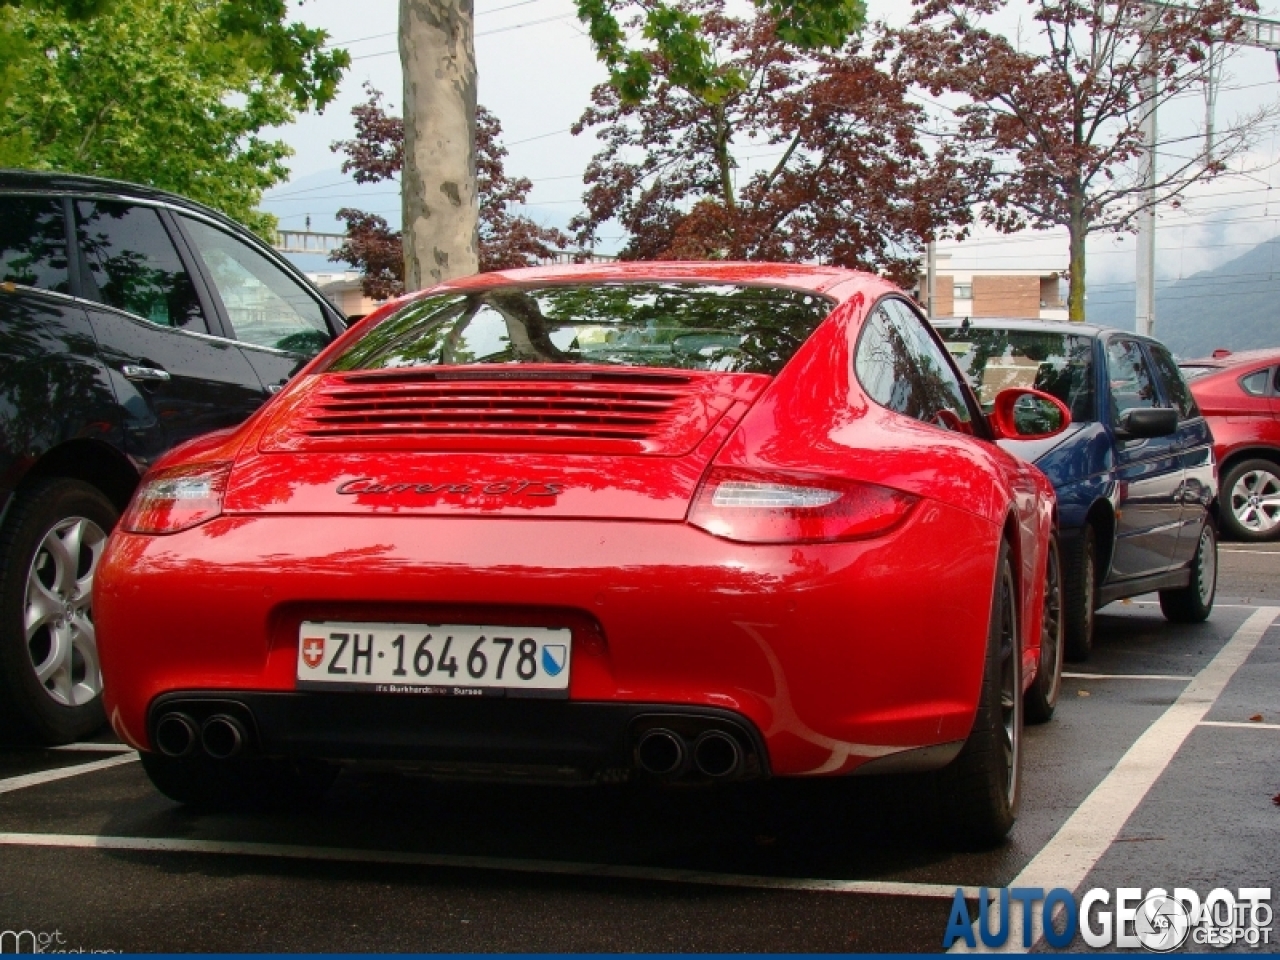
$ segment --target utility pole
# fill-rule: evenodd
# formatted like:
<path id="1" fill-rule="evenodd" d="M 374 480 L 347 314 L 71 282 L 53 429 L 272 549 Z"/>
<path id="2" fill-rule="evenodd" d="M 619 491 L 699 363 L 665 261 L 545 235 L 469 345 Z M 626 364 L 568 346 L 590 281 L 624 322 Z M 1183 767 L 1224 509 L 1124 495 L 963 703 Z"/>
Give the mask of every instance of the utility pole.
<path id="1" fill-rule="evenodd" d="M 1141 88 L 1144 98 L 1150 98 L 1142 127 L 1145 163 L 1144 210 L 1137 216 L 1138 241 L 1137 245 L 1135 330 L 1140 334 L 1152 335 L 1155 327 L 1155 192 L 1157 157 L 1156 77 L 1154 73 L 1157 54 L 1153 48 L 1153 38 L 1161 11 L 1169 9 L 1187 9 L 1177 4 L 1149 0 L 1142 4 L 1146 9 L 1144 24 L 1149 34 L 1142 51 L 1144 77 Z M 1231 42 L 1236 46 L 1266 49 L 1274 53 L 1280 73 L 1280 21 L 1244 16 L 1239 18 L 1243 26 L 1243 35 Z M 1217 92 L 1216 87 L 1221 58 L 1221 45 L 1211 46 L 1206 85 L 1206 162 L 1212 159 L 1214 143 L 1214 116 Z"/>
<path id="2" fill-rule="evenodd" d="M 1141 61 L 1142 78 L 1140 86 L 1145 112 L 1142 123 L 1143 140 L 1146 147 L 1144 154 L 1144 185 L 1142 199 L 1144 206 L 1137 218 L 1136 307 L 1135 329 L 1138 334 L 1150 336 L 1155 326 L 1155 190 L 1157 170 L 1157 111 L 1158 79 L 1156 75 L 1157 61 L 1154 38 L 1159 16 L 1159 5 L 1149 3 L 1144 24 L 1147 34 L 1142 50 Z"/>

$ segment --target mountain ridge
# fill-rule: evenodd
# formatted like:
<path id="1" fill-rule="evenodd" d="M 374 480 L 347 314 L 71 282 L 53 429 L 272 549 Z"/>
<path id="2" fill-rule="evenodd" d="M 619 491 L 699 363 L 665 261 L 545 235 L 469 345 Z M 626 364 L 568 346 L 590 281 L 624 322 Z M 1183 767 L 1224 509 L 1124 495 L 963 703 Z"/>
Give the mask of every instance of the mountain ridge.
<path id="1" fill-rule="evenodd" d="M 1167 344 L 1175 354 L 1184 359 L 1205 356 L 1220 348 L 1235 351 L 1280 346 L 1280 237 L 1275 237 L 1218 266 L 1175 281 L 1157 282 L 1155 336 Z M 1132 330 L 1134 326 L 1136 288 L 1131 284 L 1100 302 L 1085 303 L 1088 322 Z"/>

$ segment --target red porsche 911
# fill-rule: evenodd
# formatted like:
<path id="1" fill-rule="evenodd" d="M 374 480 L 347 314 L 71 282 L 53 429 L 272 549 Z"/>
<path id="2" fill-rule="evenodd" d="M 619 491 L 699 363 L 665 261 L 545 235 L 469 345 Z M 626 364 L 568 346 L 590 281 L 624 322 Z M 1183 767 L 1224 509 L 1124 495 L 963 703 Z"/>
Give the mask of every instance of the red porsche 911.
<path id="1" fill-rule="evenodd" d="M 1045 477 L 995 446 L 998 436 L 1049 436 L 1066 428 L 1070 413 L 1055 399 L 1028 389 L 1004 391 L 987 417 L 932 330 L 898 289 L 873 276 L 832 268 L 756 264 L 643 264 L 518 270 L 455 281 L 393 302 L 339 339 L 244 426 L 178 447 L 145 478 L 109 544 L 96 576 L 95 612 L 109 719 L 161 791 L 179 802 L 218 804 L 319 795 L 342 765 L 382 764 L 439 775 L 571 781 L 724 781 L 936 770 L 952 827 L 975 842 L 995 842 L 1010 830 L 1018 806 L 1023 721 L 1048 719 L 1060 688 L 1062 645 L 1054 492 Z"/>

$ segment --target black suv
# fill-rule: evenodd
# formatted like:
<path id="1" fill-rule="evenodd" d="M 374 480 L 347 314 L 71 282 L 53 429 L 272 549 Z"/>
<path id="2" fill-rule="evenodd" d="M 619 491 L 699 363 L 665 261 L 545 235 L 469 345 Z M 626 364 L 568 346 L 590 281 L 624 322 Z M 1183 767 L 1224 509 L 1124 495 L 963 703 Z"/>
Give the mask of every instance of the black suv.
<path id="1" fill-rule="evenodd" d="M 243 420 L 345 327 L 342 316 L 295 268 L 241 226 L 208 208 L 173 195 L 125 183 L 75 176 L 0 170 L 0 713 L 6 733 L 50 743 L 71 741 L 100 727 L 104 716 L 90 596 L 96 564 L 112 527 L 148 465 L 177 443 Z"/>

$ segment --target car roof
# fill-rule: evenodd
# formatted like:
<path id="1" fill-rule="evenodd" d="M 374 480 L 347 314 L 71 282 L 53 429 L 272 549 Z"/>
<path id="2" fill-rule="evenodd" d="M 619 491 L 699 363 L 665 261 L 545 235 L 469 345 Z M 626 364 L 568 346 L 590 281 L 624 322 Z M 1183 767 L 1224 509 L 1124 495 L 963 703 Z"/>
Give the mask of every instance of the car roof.
<path id="1" fill-rule="evenodd" d="M 933 326 L 946 328 L 959 327 L 967 321 L 969 329 L 986 329 L 1062 333 L 1067 333 L 1092 337 L 1113 332 L 1125 332 L 1137 336 L 1130 331 L 1122 331 L 1117 328 L 1078 322 L 1021 317 L 1001 318 L 977 318 L 945 317 L 932 320 Z"/>
<path id="2" fill-rule="evenodd" d="M 219 211 L 177 194 L 130 182 L 76 174 L 0 168 L 0 191 L 29 191 L 46 193 L 105 194 L 165 203 L 186 208 L 228 223 L 235 222 Z"/>
<path id="3" fill-rule="evenodd" d="M 480 289 L 509 284 L 547 284 L 581 282 L 642 281 L 675 281 L 788 287 L 818 293 L 826 293 L 851 280 L 860 286 L 891 289 L 888 283 L 873 274 L 837 267 L 798 264 L 722 261 L 639 261 L 560 265 L 500 271 L 475 275 L 448 282 L 432 288 L 431 293 Z"/>
<path id="4" fill-rule="evenodd" d="M 1280 348 L 1267 348 L 1229 353 L 1224 356 L 1215 356 L 1191 359 L 1180 361 L 1181 366 L 1192 366 L 1209 367 L 1219 369 L 1227 369 L 1255 363 L 1274 363 L 1280 360 Z"/>

